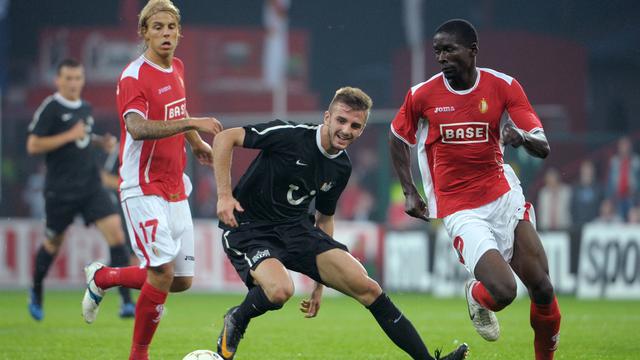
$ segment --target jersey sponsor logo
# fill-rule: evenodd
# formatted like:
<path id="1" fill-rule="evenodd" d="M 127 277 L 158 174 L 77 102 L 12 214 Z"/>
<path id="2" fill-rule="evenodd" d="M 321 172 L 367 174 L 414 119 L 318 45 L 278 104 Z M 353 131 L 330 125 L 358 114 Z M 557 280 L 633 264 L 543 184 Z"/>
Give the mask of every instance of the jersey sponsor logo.
<path id="1" fill-rule="evenodd" d="M 482 98 L 478 106 L 480 113 L 485 114 L 488 110 L 488 104 L 485 98 Z"/>
<path id="2" fill-rule="evenodd" d="M 187 255 L 188 256 L 185 256 L 184 260 L 187 261 L 195 261 L 195 256 L 191 256 Z"/>
<path id="3" fill-rule="evenodd" d="M 159 89 L 158 90 L 158 94 L 160 95 L 171 90 L 172 89 L 171 85 L 168 85 L 163 87 Z"/>
<path id="4" fill-rule="evenodd" d="M 295 198 L 294 195 L 294 191 L 301 189 L 297 186 L 290 183 L 289 188 L 289 189 L 287 193 L 287 200 L 290 204 L 295 206 L 299 205 L 304 202 L 304 200 L 308 198 L 309 196 L 313 196 L 317 193 L 315 192 L 317 191 L 313 190 L 308 194 L 304 195 L 303 196 L 299 198 Z"/>
<path id="5" fill-rule="evenodd" d="M 72 119 L 73 118 L 73 114 L 71 113 L 65 113 L 61 115 L 61 120 L 64 122 L 66 122 Z"/>
<path id="6" fill-rule="evenodd" d="M 270 251 L 267 249 L 263 250 L 261 250 L 256 253 L 252 258 L 252 262 L 255 263 L 259 260 L 263 258 L 271 256 L 270 255 Z"/>
<path id="7" fill-rule="evenodd" d="M 335 185 L 334 182 L 330 181 L 330 182 L 323 183 L 323 184 L 320 189 L 321 191 L 326 192 L 327 192 Z"/>
<path id="8" fill-rule="evenodd" d="M 308 166 L 308 164 L 301 161 L 302 160 L 297 160 L 296 163 L 296 165 L 303 166 Z"/>
<path id="9" fill-rule="evenodd" d="M 443 143 L 460 144 L 477 143 L 488 142 L 488 123 L 484 122 L 465 122 L 461 123 L 441 124 L 440 131 Z"/>
<path id="10" fill-rule="evenodd" d="M 434 113 L 437 114 L 437 113 L 450 112 L 454 112 L 455 110 L 456 109 L 452 106 L 444 106 L 442 107 L 437 107 L 434 109 Z"/>
<path id="11" fill-rule="evenodd" d="M 175 101 L 165 105 L 165 120 L 181 119 L 186 117 L 186 99 L 182 97 L 182 99 Z"/>

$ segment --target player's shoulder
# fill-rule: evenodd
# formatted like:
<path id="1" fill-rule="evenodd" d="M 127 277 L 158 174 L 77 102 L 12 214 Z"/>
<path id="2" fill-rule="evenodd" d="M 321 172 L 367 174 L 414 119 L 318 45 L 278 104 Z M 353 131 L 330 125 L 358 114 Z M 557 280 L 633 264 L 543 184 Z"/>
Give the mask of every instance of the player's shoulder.
<path id="1" fill-rule="evenodd" d="M 181 70 L 185 69 L 184 68 L 184 63 L 180 58 L 176 57 L 174 57 L 172 61 L 172 66 L 173 66 Z"/>
<path id="2" fill-rule="evenodd" d="M 60 106 L 60 105 L 55 99 L 54 94 L 51 94 L 43 99 L 43 100 L 38 107 L 36 111 L 36 113 L 41 113 L 46 111 L 50 111 L 55 108 Z"/>
<path id="3" fill-rule="evenodd" d="M 515 81 L 516 81 L 514 77 L 502 72 L 493 69 L 487 68 L 477 68 L 480 73 L 481 79 L 483 78 L 501 85 L 511 85 Z"/>
<path id="4" fill-rule="evenodd" d="M 143 56 L 140 56 L 134 60 L 127 65 L 123 70 L 120 77 L 121 82 L 126 79 L 130 79 L 137 80 L 139 79 L 144 68 L 146 63 Z"/>
<path id="5" fill-rule="evenodd" d="M 315 131 L 319 126 L 315 124 L 305 124 L 299 123 L 292 121 L 287 121 L 279 119 L 274 120 L 269 122 L 258 124 L 245 126 L 245 130 L 255 133 L 259 135 L 263 135 L 275 132 L 279 133 L 284 132 L 288 133 L 293 132 L 303 132 L 311 130 Z"/>
<path id="6" fill-rule="evenodd" d="M 413 96 L 416 96 L 420 94 L 427 93 L 440 86 L 443 86 L 443 75 L 441 72 L 434 75 L 427 80 L 412 86 L 410 90 Z"/>

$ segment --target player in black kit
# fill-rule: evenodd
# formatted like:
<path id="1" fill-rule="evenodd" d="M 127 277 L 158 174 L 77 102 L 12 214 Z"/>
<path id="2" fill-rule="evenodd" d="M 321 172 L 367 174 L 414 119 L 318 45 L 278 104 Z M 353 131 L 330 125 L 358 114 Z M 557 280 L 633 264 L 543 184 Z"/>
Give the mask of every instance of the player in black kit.
<path id="1" fill-rule="evenodd" d="M 81 214 L 86 224 L 94 223 L 109 245 L 111 265 L 117 267 L 129 265 L 128 253 L 124 243 L 125 239 L 119 216 L 106 190 L 102 186 L 99 168 L 94 158 L 91 143 L 101 146 L 106 150 L 115 145 L 116 141 L 112 135 L 99 136 L 92 133 L 93 119 L 90 105 L 81 99 L 81 93 L 84 83 L 84 71 L 82 65 L 73 59 L 66 59 L 59 64 L 55 81 L 57 92 L 46 98 L 37 110 L 29 127 L 29 135 L 27 141 L 27 151 L 30 155 L 45 154 L 47 171 L 45 184 L 46 238 L 36 253 L 34 261 L 33 282 L 30 292 L 28 308 L 32 317 L 39 322 L 44 316 L 43 305 L 43 281 L 64 240 L 64 233 L 77 214 Z M 135 306 L 131 300 L 130 290 L 122 288 L 121 293 L 122 300 L 120 317 L 130 317 L 134 316 Z"/>
<path id="2" fill-rule="evenodd" d="M 351 172 L 351 163 L 345 149 L 363 133 L 372 103 L 371 99 L 361 89 L 346 87 L 338 90 L 324 115 L 323 125 L 307 125 L 277 120 L 268 123 L 225 130 L 214 138 L 214 167 L 218 189 L 218 215 L 223 233 L 223 245 L 229 259 L 249 289 L 245 299 L 241 304 L 230 309 L 224 317 L 224 325 L 217 342 L 218 353 L 226 360 L 234 358 L 240 341 L 251 319 L 271 310 L 278 310 L 294 293 L 293 283 L 286 269 L 302 273 L 317 281 L 310 298 L 301 301 L 300 310 L 308 317 L 315 317 L 318 312 L 324 285 L 331 287 L 355 299 L 368 308 L 389 338 L 414 359 L 433 359 L 414 327 L 395 306 L 376 281 L 370 278 L 362 265 L 350 254 L 345 246 L 332 238 L 334 226 L 333 217 L 338 199 L 347 183 Z M 231 193 L 230 164 L 234 145 L 262 150 Z M 464 359 L 468 347 L 464 343 L 452 353 L 443 357 L 436 350 L 435 359 Z M 315 200 L 315 222 L 309 215 L 309 206 Z"/>

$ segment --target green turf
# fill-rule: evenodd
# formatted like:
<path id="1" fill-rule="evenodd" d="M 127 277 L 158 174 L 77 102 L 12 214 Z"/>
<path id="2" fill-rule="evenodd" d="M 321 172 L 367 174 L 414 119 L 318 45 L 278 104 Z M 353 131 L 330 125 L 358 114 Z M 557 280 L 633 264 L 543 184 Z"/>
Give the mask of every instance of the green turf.
<path id="1" fill-rule="evenodd" d="M 133 321 L 117 318 L 118 298 L 113 292 L 106 297 L 97 321 L 92 325 L 85 324 L 80 315 L 81 291 L 51 291 L 46 294 L 45 319 L 38 323 L 31 319 L 26 310 L 26 291 L 1 291 L 0 296 L 0 359 L 126 359 L 130 344 Z M 241 345 L 236 360 L 297 359 L 409 359 L 385 337 L 366 309 L 346 297 L 325 297 L 318 318 L 305 320 L 297 309 L 298 299 L 293 299 L 281 310 L 253 320 Z M 502 328 L 502 338 L 495 343 L 487 343 L 476 334 L 468 319 L 464 299 L 435 299 L 426 295 L 391 294 L 393 300 L 412 321 L 430 348 L 443 347 L 446 352 L 452 349 L 457 341 L 466 341 L 471 347 L 470 359 L 533 359 L 532 332 L 528 323 L 529 301 L 519 300 L 498 314 Z M 555 359 L 638 359 L 640 349 L 637 332 L 640 324 L 640 301 L 579 301 L 572 298 L 560 298 L 560 305 L 563 313 L 560 348 Z M 223 313 L 241 300 L 241 296 L 229 295 L 188 293 L 169 296 L 167 310 L 151 347 L 151 359 L 181 359 L 183 355 L 195 349 L 212 348 L 219 331 Z"/>

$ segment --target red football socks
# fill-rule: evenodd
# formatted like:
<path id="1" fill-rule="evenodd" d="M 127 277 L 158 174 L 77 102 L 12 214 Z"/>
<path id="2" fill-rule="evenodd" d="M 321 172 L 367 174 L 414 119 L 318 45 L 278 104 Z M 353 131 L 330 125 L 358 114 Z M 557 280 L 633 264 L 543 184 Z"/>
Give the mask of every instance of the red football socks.
<path id="1" fill-rule="evenodd" d="M 530 315 L 530 322 L 535 334 L 534 340 L 535 360 L 552 360 L 554 357 L 554 353 L 558 346 L 561 317 L 560 311 L 556 297 L 550 304 L 542 305 L 531 302 Z"/>
<path id="2" fill-rule="evenodd" d="M 486 288 L 480 281 L 476 281 L 472 286 L 471 292 L 473 299 L 483 307 L 490 310 L 495 312 L 502 310 L 504 306 L 499 305 L 492 297 Z"/>
<path id="3" fill-rule="evenodd" d="M 136 266 L 122 267 L 121 268 L 115 267 L 108 267 L 106 266 L 95 273 L 94 281 L 97 286 L 104 290 L 116 286 L 120 286 L 133 289 L 141 289 L 147 277 L 147 270 Z"/>
<path id="4" fill-rule="evenodd" d="M 136 306 L 135 319 L 132 346 L 129 360 L 148 360 L 148 348 L 158 325 L 161 319 L 164 308 L 164 304 L 167 297 L 168 293 L 162 291 L 155 288 L 146 281 L 142 287 Z"/>

